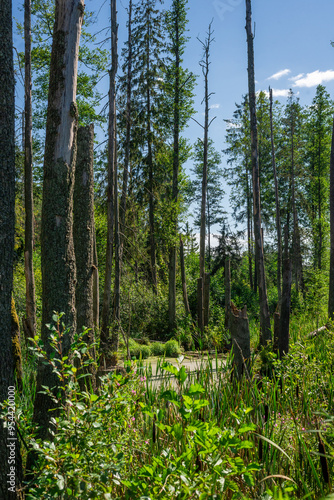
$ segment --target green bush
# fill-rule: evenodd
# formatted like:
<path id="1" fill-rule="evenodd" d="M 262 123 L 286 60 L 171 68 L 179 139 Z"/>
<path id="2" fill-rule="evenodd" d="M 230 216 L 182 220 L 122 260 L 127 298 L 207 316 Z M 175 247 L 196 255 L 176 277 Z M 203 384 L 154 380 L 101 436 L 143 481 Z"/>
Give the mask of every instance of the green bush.
<path id="1" fill-rule="evenodd" d="M 165 353 L 166 357 L 178 357 L 181 353 L 181 349 L 177 341 L 172 339 L 173 340 L 169 340 L 165 345 Z"/>
<path id="2" fill-rule="evenodd" d="M 160 356 L 164 355 L 165 351 L 165 345 L 159 342 L 154 342 L 150 345 L 151 355 L 154 356 Z"/>
<path id="3" fill-rule="evenodd" d="M 130 339 L 129 342 L 129 346 L 130 354 L 131 358 L 135 357 L 137 359 L 141 358 L 144 359 L 148 358 L 150 355 L 150 347 L 146 345 L 141 345 L 132 339 Z"/>

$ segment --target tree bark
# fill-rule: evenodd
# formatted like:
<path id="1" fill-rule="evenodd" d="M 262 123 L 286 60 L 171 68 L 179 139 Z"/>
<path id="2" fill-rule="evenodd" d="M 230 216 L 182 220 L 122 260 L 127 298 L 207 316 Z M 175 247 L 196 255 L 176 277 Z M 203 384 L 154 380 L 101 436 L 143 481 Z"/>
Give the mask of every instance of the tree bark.
<path id="1" fill-rule="evenodd" d="M 107 199 L 107 218 L 108 222 L 107 235 L 106 263 L 102 313 L 101 324 L 101 351 L 105 350 L 109 341 L 109 331 L 111 316 L 110 312 L 111 308 L 111 291 L 112 269 L 113 254 L 115 213 L 115 169 L 117 152 L 116 147 L 116 78 L 118 61 L 117 52 L 117 32 L 116 9 L 116 0 L 111 0 L 111 45 L 112 63 L 110 72 L 109 103 L 108 147 L 108 176 Z"/>
<path id="2" fill-rule="evenodd" d="M 204 327 L 207 327 L 209 324 L 209 313 L 210 293 L 210 273 L 205 273 L 204 282 L 203 299 L 204 305 L 203 303 L 204 315 Z"/>
<path id="3" fill-rule="evenodd" d="M 276 220 L 277 242 L 277 282 L 278 296 L 279 308 L 281 301 L 282 294 L 281 285 L 282 263 L 282 240 L 281 229 L 280 208 L 278 188 L 278 184 L 276 167 L 275 148 L 274 140 L 273 123 L 273 93 L 271 88 L 270 91 L 270 116 L 271 138 L 272 160 L 273 173 L 274 177 L 275 191 Z"/>
<path id="4" fill-rule="evenodd" d="M 330 266 L 329 289 L 328 314 L 329 317 L 332 321 L 334 317 L 334 119 L 333 122 L 332 142 L 331 146 L 330 167 Z"/>
<path id="5" fill-rule="evenodd" d="M 187 292 L 186 275 L 185 269 L 184 254 L 184 248 L 183 241 L 181 235 L 180 236 L 180 257 L 181 277 L 183 293 L 183 298 L 185 310 L 187 316 L 191 316 L 191 313 L 189 305 Z"/>
<path id="6" fill-rule="evenodd" d="M 114 204 L 115 226 L 115 274 L 114 295 L 115 303 L 114 301 L 113 325 L 111 337 L 111 352 L 117 352 L 119 343 L 120 319 L 120 298 L 121 276 L 121 246 L 120 235 L 119 212 L 118 187 L 118 171 L 117 150 L 116 127 L 117 129 L 116 116 L 116 88 L 115 91 L 115 118 L 114 167 Z M 111 0 L 111 22 L 112 38 L 113 42 L 112 47 L 112 64 L 116 74 L 118 66 L 118 36 L 117 13 L 116 0 Z M 115 356 L 111 359 L 115 360 L 115 364 L 117 364 L 117 360 Z"/>
<path id="7" fill-rule="evenodd" d="M 77 145 L 77 157 L 75 174 L 74 197 L 74 214 L 73 218 L 74 234 L 74 244 L 77 274 L 76 295 L 77 329 L 77 334 L 82 334 L 84 328 L 90 329 L 88 333 L 83 340 L 88 343 L 91 357 L 95 360 L 95 348 L 91 347 L 94 342 L 94 308 L 93 295 L 94 273 L 94 241 L 95 243 L 94 232 L 95 228 L 94 221 L 94 176 L 93 172 L 94 154 L 94 125 L 78 128 Z M 95 371 L 91 365 L 86 373 L 91 373 L 93 386 L 95 386 Z M 85 388 L 85 382 L 80 386 Z M 87 379 L 80 379 L 81 382 Z"/>
<path id="8" fill-rule="evenodd" d="M 199 329 L 202 333 L 204 330 L 204 319 L 203 298 L 203 278 L 199 278 L 197 281 L 197 298 L 198 298 L 197 302 L 197 306 L 198 326 Z"/>
<path id="9" fill-rule="evenodd" d="M 14 388 L 14 367 L 11 331 L 11 306 L 13 282 L 13 269 L 15 222 L 15 113 L 14 90 L 15 86 L 13 60 L 12 21 L 12 2 L 8 0 L 1 0 L 0 5 L 0 120 L 0 236 L 1 257 L 0 262 L 0 316 L 1 320 L 0 337 L 0 404 L 9 398 L 9 388 Z M 13 500 L 20 497 L 16 490 L 21 486 L 22 472 L 22 463 L 15 424 L 11 435 L 8 428 L 4 427 L 0 420 L 0 497 L 4 500 Z M 10 465 L 9 461 L 12 448 L 15 458 L 15 478 L 13 486 L 14 493 L 8 490 L 9 484 L 7 483 L 10 471 Z M 8 416 L 11 409 L 7 409 Z"/>
<path id="10" fill-rule="evenodd" d="M 46 325 L 51 321 L 54 311 L 65 313 L 64 321 L 70 330 L 62 337 L 62 356 L 68 355 L 76 325 L 75 293 L 76 273 L 73 237 L 73 194 L 76 157 L 77 113 L 76 102 L 78 52 L 84 8 L 83 0 L 70 1 L 58 0 L 56 6 L 51 59 L 44 164 L 41 242 L 42 270 L 42 328 L 41 337 L 46 351 L 50 355 L 52 351 L 49 338 L 50 332 Z M 50 409 L 55 408 L 55 404 L 47 394 L 41 394 L 42 386 L 55 387 L 56 394 L 59 383 L 57 375 L 53 373 L 50 365 L 40 363 L 38 367 L 36 393 L 33 419 L 38 428 L 38 437 L 45 439 L 49 434 Z M 29 471 L 37 455 L 29 454 L 27 468 Z"/>
<path id="11" fill-rule="evenodd" d="M 94 224 L 94 231 L 93 229 L 94 241 L 93 268 L 93 320 L 95 329 L 99 329 L 99 280 L 98 259 L 96 241 L 96 236 L 95 221 Z"/>
<path id="12" fill-rule="evenodd" d="M 243 374 L 249 372 L 251 351 L 250 350 L 250 339 L 249 324 L 247 314 L 247 309 L 246 305 L 242 310 L 238 310 L 232 303 L 230 314 L 230 329 L 232 341 L 234 358 L 233 359 L 234 370 L 233 371 L 233 377 L 240 379 Z"/>
<path id="13" fill-rule="evenodd" d="M 260 325 L 261 329 L 260 336 L 260 345 L 266 345 L 271 339 L 271 332 L 269 308 L 268 304 L 263 251 L 263 240 L 261 230 L 261 217 L 260 194 L 259 171 L 258 143 L 256 109 L 255 77 L 254 64 L 254 52 L 252 28 L 251 5 L 251 0 L 246 0 L 246 25 L 248 53 L 248 79 L 249 93 L 250 115 L 250 126 L 252 154 L 253 188 L 253 210 L 254 222 L 255 244 L 255 256 L 257 264 L 259 293 L 260 311 Z"/>
<path id="14" fill-rule="evenodd" d="M 283 282 L 282 299 L 280 320 L 279 329 L 278 348 L 279 354 L 281 358 L 289 352 L 289 327 L 290 317 L 291 295 L 291 287 L 292 279 L 291 264 L 288 253 L 288 237 L 287 226 L 285 229 L 285 254 L 283 268 Z"/>
<path id="15" fill-rule="evenodd" d="M 26 297 L 26 317 L 24 320 L 24 326 L 26 338 L 35 336 L 36 324 L 36 313 L 35 288 L 33 266 L 34 225 L 33 204 L 33 196 L 32 141 L 32 113 L 31 90 L 32 86 L 31 77 L 31 0 L 25 0 L 24 5 L 24 27 L 25 49 L 25 111 L 24 150 L 25 186 L 25 251 L 24 255 L 25 259 Z"/>
<path id="16" fill-rule="evenodd" d="M 225 263 L 225 316 L 225 328 L 228 332 L 230 329 L 230 321 L 231 299 L 231 279 L 230 264 L 230 260 L 226 258 Z"/>

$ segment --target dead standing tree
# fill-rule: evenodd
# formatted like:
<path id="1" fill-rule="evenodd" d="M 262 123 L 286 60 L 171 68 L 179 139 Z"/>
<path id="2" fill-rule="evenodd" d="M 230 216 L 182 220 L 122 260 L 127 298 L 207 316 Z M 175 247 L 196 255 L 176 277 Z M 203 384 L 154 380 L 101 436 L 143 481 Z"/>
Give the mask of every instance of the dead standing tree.
<path id="1" fill-rule="evenodd" d="M 205 93 L 203 101 L 205 105 L 205 113 L 204 126 L 195 120 L 204 130 L 203 149 L 203 166 L 202 189 L 201 212 L 200 239 L 200 277 L 198 280 L 197 294 L 198 316 L 198 326 L 201 331 L 204 331 L 204 327 L 208 325 L 209 311 L 209 275 L 205 277 L 205 247 L 206 225 L 206 212 L 207 190 L 208 153 L 208 136 L 209 128 L 215 117 L 209 121 L 209 104 L 210 98 L 213 93 L 209 93 L 208 86 L 208 80 L 210 64 L 210 48 L 211 44 L 214 40 L 212 37 L 213 33 L 212 28 L 212 21 L 210 24 L 205 42 L 199 40 L 203 47 L 204 51 L 203 58 L 200 63 L 204 77 Z M 203 297 L 206 289 L 207 296 Z M 206 307 L 206 312 L 204 309 L 204 304 Z"/>
<path id="2" fill-rule="evenodd" d="M 76 273 L 73 237 L 73 194 L 76 157 L 77 119 L 76 95 L 77 87 L 77 72 L 79 45 L 84 9 L 84 0 L 67 1 L 57 0 L 56 4 L 51 59 L 45 146 L 43 186 L 42 223 L 41 241 L 43 302 L 42 307 L 42 328 L 41 337 L 47 353 L 51 355 L 50 332 L 47 326 L 55 311 L 65 313 L 65 322 L 70 328 L 62 338 L 62 355 L 64 356 L 69 352 L 76 326 L 75 293 Z M 38 425 L 38 436 L 44 440 L 49 434 L 50 409 L 55 407 L 56 403 L 46 394 L 41 393 L 43 385 L 53 388 L 57 395 L 59 381 L 50 364 L 45 364 L 41 362 L 38 367 L 36 392 L 33 421 Z M 35 452 L 28 454 L 27 471 L 31 470 L 33 463 L 37 457 Z"/>
<path id="3" fill-rule="evenodd" d="M 116 0 L 111 0 L 111 45 L 112 63 L 110 73 L 109 104 L 108 146 L 108 175 L 107 198 L 107 222 L 108 226 L 107 231 L 106 263 L 102 313 L 101 322 L 101 348 L 103 352 L 107 347 L 109 339 L 109 329 L 111 316 L 110 312 L 111 306 L 111 288 L 112 272 L 113 250 L 115 222 L 115 169 L 117 160 L 116 139 L 116 78 L 118 62 L 117 51 L 117 39 Z"/>
<path id="4" fill-rule="evenodd" d="M 334 120 L 333 122 L 332 143 L 331 147 L 330 166 L 330 268 L 329 291 L 328 316 L 332 321 L 334 317 Z"/>
<path id="5" fill-rule="evenodd" d="M 268 306 L 263 249 L 263 239 L 261 227 L 260 185 L 259 178 L 258 136 L 257 129 L 256 104 L 255 81 L 254 58 L 254 48 L 252 28 L 251 0 L 246 0 L 246 24 L 248 55 L 248 77 L 249 97 L 251 142 L 252 158 L 253 196 L 253 210 L 254 224 L 255 246 L 255 260 L 257 264 L 259 293 L 260 311 L 260 326 L 261 330 L 260 337 L 260 345 L 266 345 L 271 339 L 271 332 L 269 306 Z"/>

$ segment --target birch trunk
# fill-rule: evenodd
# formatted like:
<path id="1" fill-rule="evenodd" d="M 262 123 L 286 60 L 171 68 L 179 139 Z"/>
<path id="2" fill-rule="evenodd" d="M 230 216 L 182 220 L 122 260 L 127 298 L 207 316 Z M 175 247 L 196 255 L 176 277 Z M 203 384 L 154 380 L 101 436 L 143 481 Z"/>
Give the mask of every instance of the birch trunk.
<path id="1" fill-rule="evenodd" d="M 268 305 L 263 252 L 263 241 L 261 229 L 260 185 L 259 180 L 259 168 L 258 145 L 255 84 L 254 55 L 251 9 L 251 0 L 246 0 L 246 23 L 248 54 L 248 78 L 249 94 L 250 116 L 250 128 L 251 136 L 252 158 L 253 184 L 253 211 L 254 223 L 255 245 L 255 255 L 257 266 L 260 309 L 260 345 L 266 345 L 271 339 L 271 333 L 269 307 Z"/>

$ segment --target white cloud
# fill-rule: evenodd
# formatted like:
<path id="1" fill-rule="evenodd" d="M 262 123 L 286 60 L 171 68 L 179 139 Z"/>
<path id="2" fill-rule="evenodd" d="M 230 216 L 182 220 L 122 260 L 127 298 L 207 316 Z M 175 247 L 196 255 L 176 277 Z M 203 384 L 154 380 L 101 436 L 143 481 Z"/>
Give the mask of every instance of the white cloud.
<path id="1" fill-rule="evenodd" d="M 294 82 L 300 79 L 304 76 L 304 73 L 300 73 L 299 75 L 289 78 L 289 80 Z"/>
<path id="2" fill-rule="evenodd" d="M 270 79 L 277 80 L 284 76 L 288 75 L 291 71 L 290 69 L 285 69 L 278 72 L 267 78 L 267 80 L 272 80 Z"/>
<path id="3" fill-rule="evenodd" d="M 214 104 L 210 106 L 210 109 L 219 109 L 220 108 L 220 104 Z"/>
<path id="4" fill-rule="evenodd" d="M 323 83 L 328 82 L 334 80 L 334 70 L 321 71 L 317 70 L 311 73 L 308 73 L 304 76 L 295 79 L 293 86 L 298 87 L 313 87 Z"/>
<path id="5" fill-rule="evenodd" d="M 290 89 L 272 89 L 273 91 L 273 97 L 287 97 L 289 95 Z M 269 97 L 269 93 L 270 92 L 266 91 L 265 92 L 268 98 Z M 299 93 L 298 91 L 297 95 Z"/>

